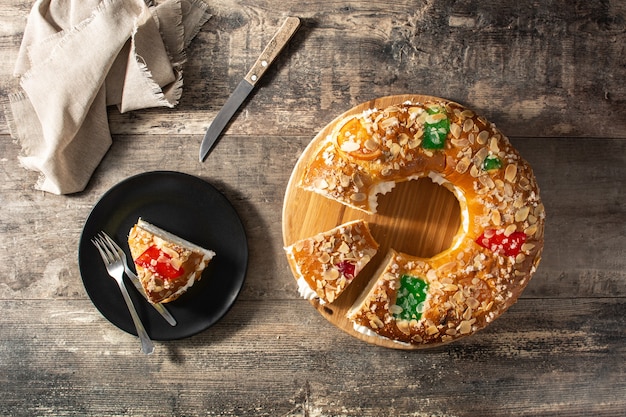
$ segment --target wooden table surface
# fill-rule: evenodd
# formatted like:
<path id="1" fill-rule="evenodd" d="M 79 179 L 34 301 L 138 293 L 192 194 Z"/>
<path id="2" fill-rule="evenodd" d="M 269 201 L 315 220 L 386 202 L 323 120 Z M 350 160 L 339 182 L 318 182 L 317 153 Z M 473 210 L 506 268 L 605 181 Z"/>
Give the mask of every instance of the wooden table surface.
<path id="1" fill-rule="evenodd" d="M 626 414 L 626 5 L 625 1 L 521 2 L 512 0 L 307 2 L 291 0 L 256 2 L 209 1 L 212 17 L 190 46 L 184 74 L 185 91 L 177 108 L 140 110 L 124 114 L 108 111 L 114 143 L 83 192 L 61 197 L 32 189 L 38 174 L 22 169 L 18 162 L 19 146 L 11 140 L 4 115 L 0 119 L 0 415 L 13 416 L 215 416 L 617 416 Z M 283 252 L 281 213 L 285 188 L 298 157 L 319 130 L 338 115 L 363 101 L 394 94 L 425 94 L 448 98 L 469 106 L 497 124 L 535 169 L 547 213 L 543 262 L 517 304 L 485 330 L 454 343 L 426 351 L 395 350 L 367 344 L 334 327 L 306 301 L 300 298 Z M 129 176 L 153 170 L 174 170 L 200 177 L 217 187 L 234 205 L 246 229 L 250 251 L 246 283 L 231 310 L 215 326 L 184 340 L 157 342 L 154 355 L 141 356 L 137 338 L 116 328 L 97 311 L 83 287 L 77 259 L 78 238 L 91 208 L 108 189 Z M 198 163 L 198 146 L 207 126 L 287 15 L 301 16 L 303 25 L 245 104 L 205 163 Z M 0 3 L 0 94 L 7 95 L 17 82 L 11 76 L 31 2 L 11 0 Z"/>

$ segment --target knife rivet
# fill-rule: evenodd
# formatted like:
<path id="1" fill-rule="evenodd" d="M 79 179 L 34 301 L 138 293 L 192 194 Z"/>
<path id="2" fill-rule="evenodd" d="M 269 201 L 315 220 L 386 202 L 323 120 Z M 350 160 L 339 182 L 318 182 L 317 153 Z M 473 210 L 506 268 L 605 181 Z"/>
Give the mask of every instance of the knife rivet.
<path id="1" fill-rule="evenodd" d="M 258 77 L 256 75 L 252 75 L 251 77 L 252 81 L 256 81 Z"/>
<path id="2" fill-rule="evenodd" d="M 261 63 L 261 64 L 263 67 L 267 67 L 268 63 L 267 61 L 263 60 Z"/>

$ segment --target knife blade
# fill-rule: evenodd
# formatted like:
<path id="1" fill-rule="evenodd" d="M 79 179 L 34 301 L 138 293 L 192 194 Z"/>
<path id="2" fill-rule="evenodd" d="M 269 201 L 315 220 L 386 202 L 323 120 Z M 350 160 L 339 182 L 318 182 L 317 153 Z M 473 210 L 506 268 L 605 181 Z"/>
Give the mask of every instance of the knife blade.
<path id="1" fill-rule="evenodd" d="M 243 103 L 255 86 L 258 81 L 288 42 L 294 34 L 300 25 L 300 19 L 296 17 L 288 17 L 281 27 L 268 44 L 242 81 L 238 85 L 207 129 L 201 144 L 199 158 L 200 162 L 204 161 L 209 153 L 215 145 L 222 132 L 237 110 Z"/>

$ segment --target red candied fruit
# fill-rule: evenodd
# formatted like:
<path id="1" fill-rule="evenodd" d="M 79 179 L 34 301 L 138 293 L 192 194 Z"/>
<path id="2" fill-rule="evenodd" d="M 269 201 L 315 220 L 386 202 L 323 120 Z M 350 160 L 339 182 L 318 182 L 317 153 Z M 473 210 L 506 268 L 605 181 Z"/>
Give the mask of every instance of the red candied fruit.
<path id="1" fill-rule="evenodd" d="M 185 272 L 183 268 L 176 269 L 170 262 L 171 257 L 160 249 L 153 245 L 151 246 L 138 257 L 135 261 L 136 264 L 158 274 L 164 278 L 169 279 L 174 279 L 182 275 Z"/>
<path id="2" fill-rule="evenodd" d="M 347 278 L 349 279 L 353 279 L 355 275 L 355 266 L 353 263 L 346 261 L 341 261 L 337 266 L 339 272 Z"/>
<path id="3" fill-rule="evenodd" d="M 507 256 L 516 256 L 521 252 L 521 247 L 526 240 L 526 235 L 522 232 L 514 232 L 507 236 L 505 234 L 503 230 L 486 229 L 476 241 L 477 244 L 490 250 L 495 253 L 501 253 Z"/>

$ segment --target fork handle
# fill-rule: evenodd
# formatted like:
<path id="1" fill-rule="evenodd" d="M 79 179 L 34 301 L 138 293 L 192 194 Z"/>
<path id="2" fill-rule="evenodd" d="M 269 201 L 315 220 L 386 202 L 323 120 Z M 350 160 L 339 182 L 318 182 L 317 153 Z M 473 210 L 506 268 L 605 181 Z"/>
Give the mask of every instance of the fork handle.
<path id="1" fill-rule="evenodd" d="M 177 322 L 171 314 L 162 304 L 158 303 L 153 303 L 149 302 L 148 298 L 136 274 L 125 264 L 125 272 L 134 286 L 141 294 L 164 319 L 172 326 L 176 326 Z"/>
<path id="2" fill-rule="evenodd" d="M 126 303 L 139 337 L 141 342 L 142 348 L 142 352 L 146 354 L 152 354 L 154 351 L 154 346 L 137 314 L 134 306 L 126 288 L 123 282 L 118 281 L 118 285 Z"/>

